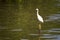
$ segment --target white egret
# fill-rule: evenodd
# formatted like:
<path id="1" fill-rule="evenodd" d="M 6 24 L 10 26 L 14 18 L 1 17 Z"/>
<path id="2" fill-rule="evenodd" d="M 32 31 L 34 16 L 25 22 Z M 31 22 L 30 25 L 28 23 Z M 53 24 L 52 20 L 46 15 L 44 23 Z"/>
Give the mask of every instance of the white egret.
<path id="1" fill-rule="evenodd" d="M 43 23 L 44 22 L 43 19 L 39 14 L 39 10 L 40 9 L 36 8 L 37 12 L 37 19 L 41 22 Z M 39 29 L 41 29 L 41 25 L 39 25 Z"/>
<path id="2" fill-rule="evenodd" d="M 39 10 L 40 9 L 36 8 L 37 12 L 37 17 L 39 21 L 43 23 L 43 19 L 39 14 Z"/>
<path id="3" fill-rule="evenodd" d="M 36 8 L 37 12 L 37 19 L 41 22 L 43 23 L 44 22 L 43 19 L 39 14 L 39 10 L 40 9 Z M 41 24 L 39 24 L 39 37 L 40 36 L 41 26 Z M 40 40 L 40 37 L 39 38 L 39 40 Z"/>

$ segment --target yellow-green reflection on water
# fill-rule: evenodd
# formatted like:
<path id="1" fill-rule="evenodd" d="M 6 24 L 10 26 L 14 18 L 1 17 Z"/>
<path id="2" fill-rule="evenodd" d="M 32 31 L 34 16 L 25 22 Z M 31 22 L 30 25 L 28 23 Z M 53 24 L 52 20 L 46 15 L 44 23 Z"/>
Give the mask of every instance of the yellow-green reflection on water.
<path id="1" fill-rule="evenodd" d="M 39 30 L 38 25 L 41 24 L 42 26 L 41 33 L 41 37 L 40 35 L 41 39 L 42 40 L 56 40 L 54 39 L 60 40 L 59 38 L 60 36 L 59 37 L 60 33 L 59 27 L 60 29 L 59 25 L 60 27 L 60 23 L 59 19 L 56 20 L 54 19 L 55 17 L 53 14 L 57 14 L 55 15 L 59 14 L 60 15 L 59 13 L 57 13 L 60 9 L 59 10 L 60 7 L 56 7 L 55 4 L 58 3 L 57 1 L 53 0 L 29 0 L 31 1 L 27 0 L 28 1 L 24 0 L 20 0 L 20 2 L 16 3 L 18 2 L 11 2 L 12 0 L 8 3 L 9 2 L 5 3 L 2 1 L 1 0 L 0 11 L 0 40 L 25 40 L 23 39 L 28 40 L 38 40 L 39 36 Z M 38 7 L 40 10 L 39 14 L 44 18 L 44 22 L 46 19 L 50 19 L 48 18 L 52 16 L 50 15 L 54 16 L 54 18 L 52 17 L 54 20 L 52 21 L 47 21 L 43 23 L 40 23 L 37 19 L 36 14 L 36 10 L 34 10 Z M 34 35 L 29 35 L 32 34 Z M 58 29 L 55 29 L 56 28 Z M 55 30 L 52 30 L 53 29 Z"/>

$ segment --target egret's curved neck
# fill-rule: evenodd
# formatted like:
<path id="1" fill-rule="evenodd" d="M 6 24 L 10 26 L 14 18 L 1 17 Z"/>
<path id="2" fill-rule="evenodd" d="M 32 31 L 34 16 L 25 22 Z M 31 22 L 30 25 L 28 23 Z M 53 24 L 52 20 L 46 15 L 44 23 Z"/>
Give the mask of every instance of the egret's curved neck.
<path id="1" fill-rule="evenodd" d="M 37 8 L 36 7 L 37 15 L 39 14 L 39 9 Z"/>
<path id="2" fill-rule="evenodd" d="M 37 16 L 39 14 L 39 10 L 37 10 Z"/>
<path id="3" fill-rule="evenodd" d="M 39 10 L 37 10 L 37 15 L 39 12 Z"/>

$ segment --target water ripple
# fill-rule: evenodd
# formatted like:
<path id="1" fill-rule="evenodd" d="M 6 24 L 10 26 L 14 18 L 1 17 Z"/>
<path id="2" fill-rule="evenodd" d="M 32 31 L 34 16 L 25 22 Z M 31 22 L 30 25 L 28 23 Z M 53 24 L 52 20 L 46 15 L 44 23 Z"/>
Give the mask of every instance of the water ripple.
<path id="1" fill-rule="evenodd" d="M 49 18 L 44 21 L 48 22 L 46 21 L 51 21 L 60 20 L 60 14 L 54 14 L 46 17 Z"/>
<path id="2" fill-rule="evenodd" d="M 29 40 L 27 39 L 20 39 L 23 40 Z"/>

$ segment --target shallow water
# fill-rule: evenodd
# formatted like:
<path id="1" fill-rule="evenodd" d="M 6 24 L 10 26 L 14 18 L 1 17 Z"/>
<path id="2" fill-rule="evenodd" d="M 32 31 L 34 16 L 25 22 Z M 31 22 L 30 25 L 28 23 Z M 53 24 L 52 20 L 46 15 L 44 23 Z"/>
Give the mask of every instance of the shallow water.
<path id="1" fill-rule="evenodd" d="M 37 39 L 46 40 L 60 40 L 60 2 L 59 4 L 60 0 L 55 0 L 57 1 L 53 0 L 47 1 L 49 0 L 45 1 L 41 0 L 40 2 L 39 0 L 35 1 L 37 0 L 33 1 L 35 0 L 31 1 L 33 0 L 29 1 L 30 0 L 25 1 L 21 0 L 22 1 L 20 5 L 19 3 L 20 7 L 16 4 L 16 5 L 12 3 L 16 3 L 15 2 L 11 2 L 11 4 L 2 5 L 0 6 L 1 10 L 0 8 L 1 13 L 0 11 L 1 15 L 0 16 L 0 40 L 39 40 Z M 40 23 L 37 19 L 35 7 L 36 9 L 38 7 L 40 11 L 39 14 L 43 17 L 44 21 L 44 23 Z M 40 24 L 42 28 L 40 29 L 42 30 L 39 30 L 39 26 Z M 4 4 L 3 2 L 2 4 Z"/>
<path id="2" fill-rule="evenodd" d="M 60 28 L 54 28 L 49 30 L 44 30 L 41 32 L 47 32 L 42 34 L 41 34 L 40 38 L 46 40 L 60 40 Z M 40 34 L 28 34 L 31 36 L 38 36 Z"/>
<path id="3" fill-rule="evenodd" d="M 21 28 L 12 28 L 12 29 L 6 28 L 6 27 L 0 27 L 0 32 L 3 32 L 1 33 L 1 37 L 0 38 L 2 39 L 3 38 L 3 40 L 15 40 L 15 38 L 16 38 L 16 40 L 17 40 L 17 38 L 18 38 L 18 40 L 38 40 L 40 38 L 41 40 L 60 40 L 60 21 L 59 21 L 60 20 L 60 14 L 51 14 L 52 15 L 46 16 L 47 19 L 45 20 L 45 24 L 42 24 L 43 27 L 42 28 L 40 32 L 41 32 L 40 37 L 39 37 L 39 30 L 36 28 L 34 29 L 34 27 L 31 27 L 28 29 L 28 28 L 25 29 L 25 28 L 21 27 Z M 4 35 L 3 35 L 4 33 L 6 34 L 4 38 Z M 19 36 L 19 35 L 21 35 Z M 28 35 L 26 36 L 26 35 Z M 16 38 L 16 37 L 18 37 Z M 26 22 L 26 21 L 25 21 Z M 25 26 L 26 26 L 26 25 Z M 29 25 L 28 25 L 29 26 Z M 44 28 L 45 27 L 45 28 Z M 2 34 L 3 33 L 3 34 Z M 10 35 L 10 36 L 9 36 Z M 18 35 L 18 36 L 17 35 Z M 21 36 L 22 35 L 22 36 Z M 24 35 L 25 35 L 25 36 Z M 20 37 L 20 38 L 19 38 Z"/>

